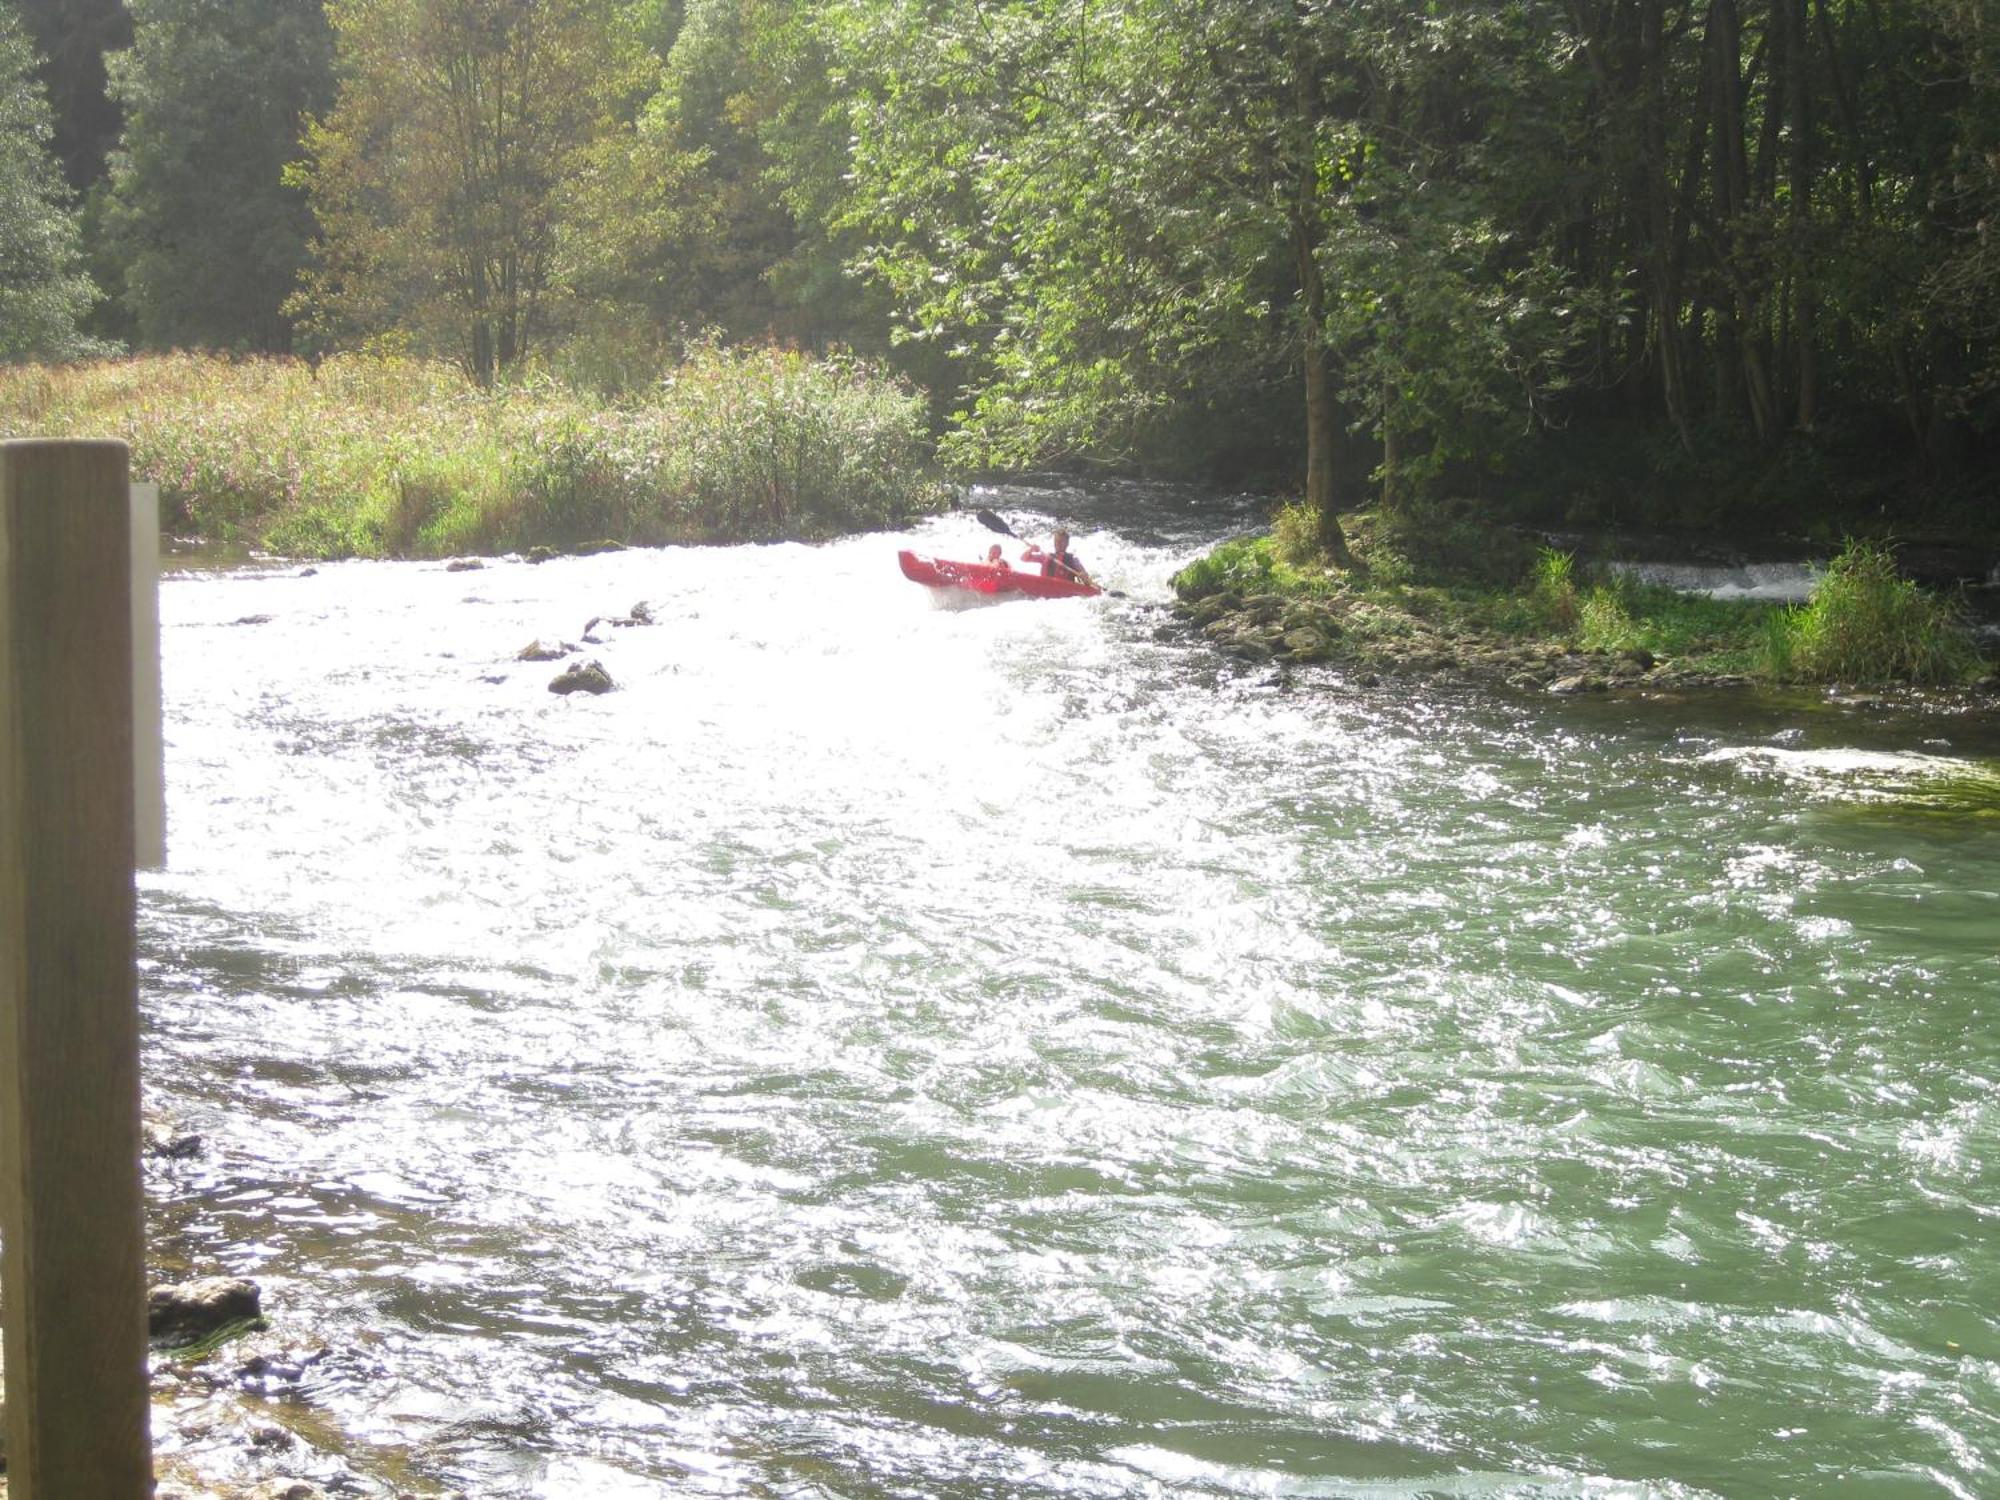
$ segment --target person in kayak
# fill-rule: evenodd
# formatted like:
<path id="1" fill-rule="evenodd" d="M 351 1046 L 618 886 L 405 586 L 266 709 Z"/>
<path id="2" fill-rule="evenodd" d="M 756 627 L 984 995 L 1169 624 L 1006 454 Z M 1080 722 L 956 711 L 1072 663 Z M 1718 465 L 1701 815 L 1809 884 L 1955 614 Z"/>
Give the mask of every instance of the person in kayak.
<path id="1" fill-rule="evenodd" d="M 989 549 L 986 559 L 986 564 L 1000 570 L 1011 571 L 1010 565 L 1004 558 L 1001 544 L 995 543 Z"/>
<path id="2" fill-rule="evenodd" d="M 1045 552 L 1032 543 L 1023 554 L 1023 561 L 1040 563 L 1041 576 L 1061 578 L 1087 585 L 1092 583 L 1087 571 L 1074 553 L 1068 550 L 1069 534 L 1065 528 L 1057 527 L 1053 534 L 1051 550 Z"/>

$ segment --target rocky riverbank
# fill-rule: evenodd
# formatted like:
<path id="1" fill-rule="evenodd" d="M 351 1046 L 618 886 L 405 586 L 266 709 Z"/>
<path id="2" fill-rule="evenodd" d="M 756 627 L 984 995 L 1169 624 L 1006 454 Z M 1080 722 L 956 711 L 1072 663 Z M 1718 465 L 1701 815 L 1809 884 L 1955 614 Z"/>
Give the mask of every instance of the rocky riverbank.
<path id="1" fill-rule="evenodd" d="M 1517 691 L 1555 695 L 1622 694 L 1669 698 L 1698 693 L 1773 687 L 1750 674 L 1727 669 L 1697 654 L 1664 659 L 1639 646 L 1615 651 L 1583 649 L 1562 640 L 1519 636 L 1443 623 L 1362 595 L 1306 596 L 1279 592 L 1241 593 L 1225 590 L 1173 605 L 1174 621 L 1164 632 L 1201 638 L 1225 656 L 1251 667 L 1274 666 L 1290 681 L 1299 681 L 1295 669 L 1331 665 L 1370 679 L 1398 676 L 1448 677 Z M 2000 712 L 2000 669 L 1966 689 L 1832 688 L 1826 698 L 1852 707 L 1879 704 L 1944 713 Z"/>

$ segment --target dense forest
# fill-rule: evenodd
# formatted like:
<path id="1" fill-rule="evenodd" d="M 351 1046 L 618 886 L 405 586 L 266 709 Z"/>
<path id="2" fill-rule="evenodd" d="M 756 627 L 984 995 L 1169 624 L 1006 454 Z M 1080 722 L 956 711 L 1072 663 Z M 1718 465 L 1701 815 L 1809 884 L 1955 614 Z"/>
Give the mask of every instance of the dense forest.
<path id="1" fill-rule="evenodd" d="M 1467 498 L 1590 522 L 1843 528 L 1862 515 L 1930 531 L 1992 531 L 2000 359 L 2000 4 L 1993 0 L 413 0 L 18 0 L 0 2 L 0 357 L 52 361 L 167 348 L 303 357 L 359 349 L 455 360 L 479 386 L 551 379 L 609 400 L 656 380 L 691 344 L 849 350 L 893 365 L 928 393 L 946 456 L 961 468 L 1087 463 L 1262 480 L 1304 493 L 1337 555 L 1343 506 Z"/>

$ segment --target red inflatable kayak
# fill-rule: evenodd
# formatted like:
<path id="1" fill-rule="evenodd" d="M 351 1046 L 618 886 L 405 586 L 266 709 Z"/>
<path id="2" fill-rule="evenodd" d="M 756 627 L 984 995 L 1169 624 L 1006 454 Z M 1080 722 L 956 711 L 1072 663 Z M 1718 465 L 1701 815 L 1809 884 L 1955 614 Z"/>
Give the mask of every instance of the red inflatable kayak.
<path id="1" fill-rule="evenodd" d="M 904 549 L 897 554 L 902 573 L 911 580 L 934 588 L 955 589 L 1000 597 L 1019 596 L 1042 598 L 1089 597 L 1103 592 L 1098 586 L 1062 578 L 1042 576 L 1039 572 L 993 564 L 926 558 Z"/>

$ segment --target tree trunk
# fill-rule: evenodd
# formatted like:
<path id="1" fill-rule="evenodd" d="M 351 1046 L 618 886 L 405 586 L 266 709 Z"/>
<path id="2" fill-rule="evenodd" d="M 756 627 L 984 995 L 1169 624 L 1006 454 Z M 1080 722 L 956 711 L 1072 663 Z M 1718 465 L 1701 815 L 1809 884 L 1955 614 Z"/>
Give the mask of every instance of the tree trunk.
<path id="1" fill-rule="evenodd" d="M 1642 119 L 1641 170 L 1653 329 L 1664 405 L 1687 452 L 1694 448 L 1688 425 L 1681 333 L 1681 296 L 1674 262 L 1666 142 L 1667 95 L 1663 0 L 1646 0 L 1641 9 L 1640 62 L 1644 105 Z"/>
<path id="2" fill-rule="evenodd" d="M 1785 93 L 1791 128 L 1788 174 L 1790 190 L 1790 233 L 1793 262 L 1797 268 L 1793 323 L 1796 352 L 1797 400 L 1794 419 L 1799 430 L 1810 431 L 1815 424 L 1817 400 L 1816 296 L 1810 252 L 1812 167 L 1808 40 L 1806 0 L 1772 0 L 1779 13 L 1784 50 Z"/>
<path id="3" fill-rule="evenodd" d="M 1304 500 L 1316 516 L 1319 542 L 1330 558 L 1341 568 L 1352 569 L 1356 564 L 1338 519 L 1335 468 L 1340 423 L 1328 356 L 1316 332 L 1309 336 L 1304 358 L 1307 441 L 1307 469 Z"/>
<path id="4" fill-rule="evenodd" d="M 1726 337 L 1717 338 L 1718 408 L 1725 413 L 1740 391 L 1760 443 L 1769 443 L 1774 437 L 1774 406 L 1763 345 L 1765 318 L 1758 289 L 1734 261 L 1741 221 L 1749 206 L 1749 159 L 1745 134 L 1740 18 L 1735 0 L 1711 0 L 1708 17 L 1715 99 L 1713 153 L 1717 224 L 1715 250 L 1724 282 L 1733 292 Z"/>
<path id="5" fill-rule="evenodd" d="M 1393 382 L 1385 381 L 1383 391 L 1381 488 L 1380 501 L 1383 511 L 1388 512 L 1395 510 L 1400 500 L 1398 484 L 1399 442 L 1395 419 Z"/>
<path id="6" fill-rule="evenodd" d="M 1356 565 L 1338 518 L 1335 471 L 1340 425 L 1329 352 L 1325 344 L 1326 291 L 1317 258 L 1319 245 L 1317 131 L 1320 108 L 1318 80 L 1301 44 L 1293 60 L 1295 127 L 1300 131 L 1292 167 L 1295 177 L 1290 219 L 1303 322 L 1302 354 L 1307 432 L 1307 465 L 1304 501 L 1317 519 L 1317 536 L 1328 557 L 1340 568 L 1353 569 Z"/>

